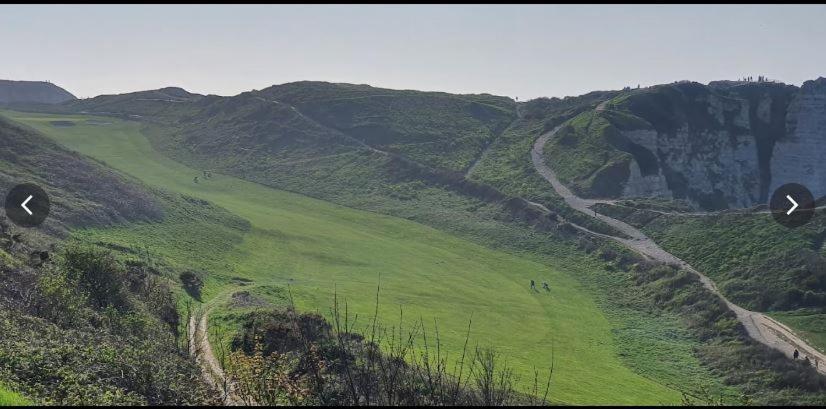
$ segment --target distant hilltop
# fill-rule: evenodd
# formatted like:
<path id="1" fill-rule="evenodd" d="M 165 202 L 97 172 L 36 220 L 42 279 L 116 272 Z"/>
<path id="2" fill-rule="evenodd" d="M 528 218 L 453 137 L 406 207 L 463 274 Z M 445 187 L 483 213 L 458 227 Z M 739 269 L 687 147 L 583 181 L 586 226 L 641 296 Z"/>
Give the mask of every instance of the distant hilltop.
<path id="1" fill-rule="evenodd" d="M 57 104 L 77 99 L 74 95 L 62 88 L 49 82 L 37 81 L 22 81 L 0 80 L 0 105 L 5 104 L 29 103 L 44 104 Z"/>

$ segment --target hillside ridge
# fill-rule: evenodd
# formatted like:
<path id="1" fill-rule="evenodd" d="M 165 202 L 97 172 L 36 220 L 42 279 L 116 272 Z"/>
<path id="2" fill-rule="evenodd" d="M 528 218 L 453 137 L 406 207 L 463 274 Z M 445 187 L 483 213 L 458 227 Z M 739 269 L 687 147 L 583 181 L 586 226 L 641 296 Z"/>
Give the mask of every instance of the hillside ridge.
<path id="1" fill-rule="evenodd" d="M 0 105 L 9 104 L 57 104 L 77 99 L 74 95 L 62 88 L 50 82 L 44 81 L 27 81 L 5 80 L 0 79 Z"/>

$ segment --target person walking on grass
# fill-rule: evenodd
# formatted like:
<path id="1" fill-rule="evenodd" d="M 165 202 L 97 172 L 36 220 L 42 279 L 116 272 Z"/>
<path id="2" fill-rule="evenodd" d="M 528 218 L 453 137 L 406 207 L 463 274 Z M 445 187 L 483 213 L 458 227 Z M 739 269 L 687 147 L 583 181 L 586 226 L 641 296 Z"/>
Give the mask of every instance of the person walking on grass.
<path id="1" fill-rule="evenodd" d="M 535 283 L 535 282 L 532 278 L 530 281 L 530 289 L 535 290 L 536 290 Z"/>
<path id="2" fill-rule="evenodd" d="M 547 282 L 543 282 L 542 285 L 543 289 L 549 292 L 550 290 L 549 286 Z"/>

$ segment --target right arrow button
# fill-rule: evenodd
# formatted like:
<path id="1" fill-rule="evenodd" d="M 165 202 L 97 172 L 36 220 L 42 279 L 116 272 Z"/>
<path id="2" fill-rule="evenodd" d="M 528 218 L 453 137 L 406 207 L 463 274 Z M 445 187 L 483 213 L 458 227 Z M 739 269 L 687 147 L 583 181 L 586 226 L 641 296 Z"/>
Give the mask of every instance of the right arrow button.
<path id="1" fill-rule="evenodd" d="M 792 207 L 786 212 L 786 215 L 791 215 L 794 211 L 799 205 L 790 195 L 786 195 L 786 198 L 792 203 Z"/>
<path id="2" fill-rule="evenodd" d="M 812 194 L 805 186 L 795 183 L 790 183 L 780 186 L 772 195 L 769 205 L 773 218 L 780 224 L 788 228 L 793 228 L 801 226 L 807 223 L 814 215 L 815 202 Z"/>

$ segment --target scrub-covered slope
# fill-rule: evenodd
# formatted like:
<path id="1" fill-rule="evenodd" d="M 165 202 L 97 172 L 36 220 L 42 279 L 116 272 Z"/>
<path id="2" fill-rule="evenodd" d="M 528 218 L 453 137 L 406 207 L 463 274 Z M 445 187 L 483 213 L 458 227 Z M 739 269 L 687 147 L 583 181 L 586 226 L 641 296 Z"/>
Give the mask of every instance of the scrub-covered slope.
<path id="1" fill-rule="evenodd" d="M 36 183 L 49 194 L 51 203 L 51 215 L 44 226 L 47 231 L 56 232 L 64 231 L 69 226 L 92 226 L 106 225 L 131 220 L 156 220 L 163 216 L 163 212 L 153 196 L 137 185 L 102 165 L 93 162 L 63 148 L 33 130 L 0 117 L 0 139 L 4 143 L 0 153 L 0 191 L 7 192 L 15 185 L 23 183 Z M 74 126 L 73 121 L 52 120 L 52 126 Z"/>
<path id="2" fill-rule="evenodd" d="M 198 368 L 186 357 L 186 341 L 180 337 L 180 318 L 175 294 L 164 268 L 151 261 L 151 255 L 119 249 L 117 254 L 73 240 L 60 239 L 70 231 L 92 227 L 106 227 L 165 220 L 171 206 L 179 213 L 197 215 L 199 206 L 175 196 L 146 189 L 142 184 L 64 148 L 30 128 L 0 118 L 0 138 L 4 145 L 0 153 L 0 191 L 7 191 L 14 183 L 33 182 L 44 188 L 52 199 L 52 212 L 44 225 L 37 229 L 20 229 L 4 218 L 0 222 L 0 385 L 0 403 L 73 405 L 94 404 L 207 404 L 212 402 L 212 391 L 202 382 Z M 57 117 L 45 125 L 54 128 L 72 128 L 73 119 Z M 221 220 L 210 213 L 201 219 Z"/>

